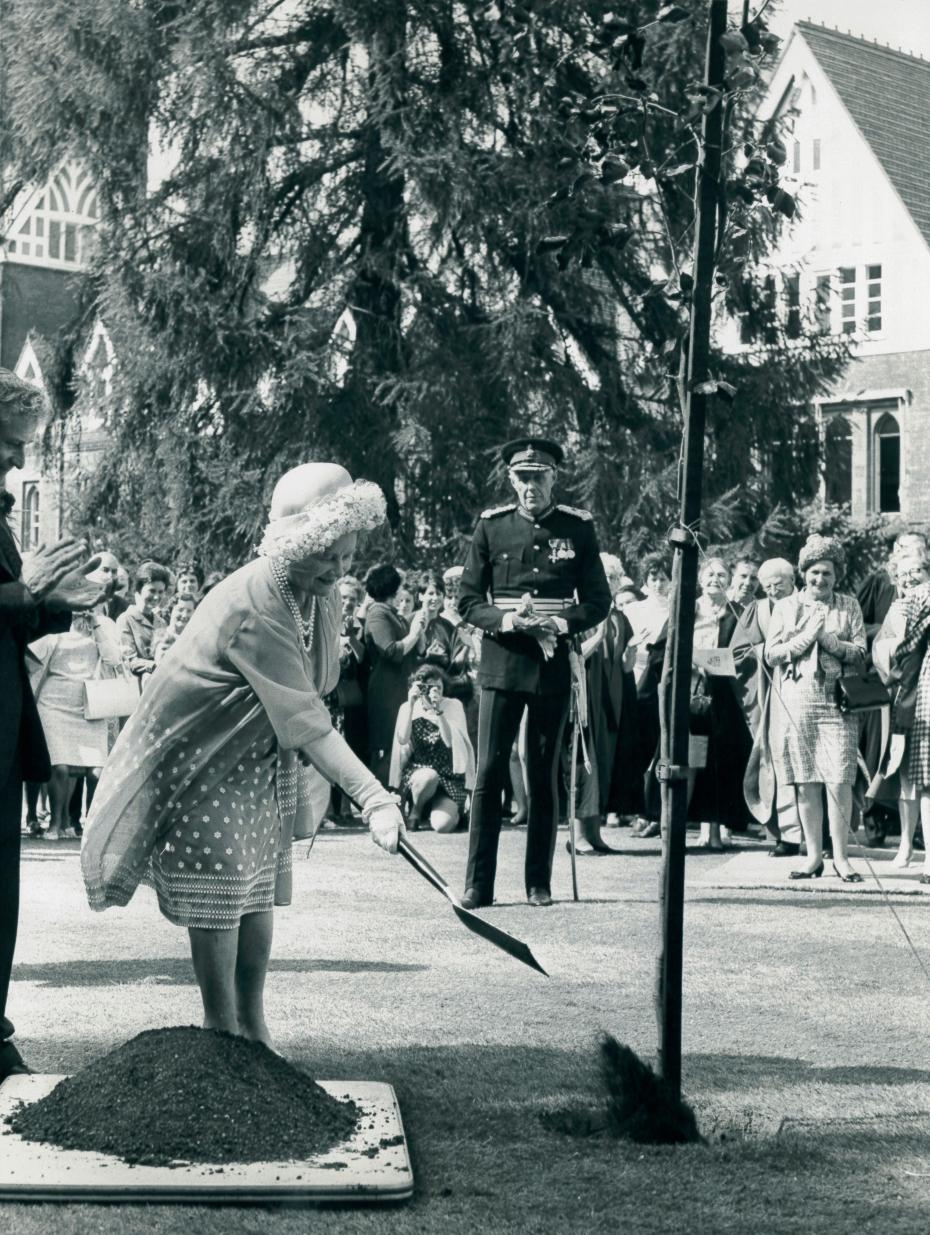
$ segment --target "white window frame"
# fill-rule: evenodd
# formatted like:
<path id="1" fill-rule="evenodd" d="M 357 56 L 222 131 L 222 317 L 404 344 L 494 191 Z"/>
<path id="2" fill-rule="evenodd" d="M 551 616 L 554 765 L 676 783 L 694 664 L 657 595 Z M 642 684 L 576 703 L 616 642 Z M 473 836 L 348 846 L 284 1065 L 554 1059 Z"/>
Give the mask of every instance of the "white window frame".
<path id="1" fill-rule="evenodd" d="M 40 545 L 41 509 L 41 486 L 38 480 L 23 481 L 21 493 L 22 504 L 21 527 L 21 546 L 24 553 L 33 551 Z"/>
<path id="2" fill-rule="evenodd" d="M 68 161 L 60 166 L 43 186 L 25 191 L 16 200 L 4 229 L 3 258 L 9 261 L 55 269 L 74 270 L 83 268 L 90 259 L 99 219 L 96 187 L 79 163 Z M 53 228 L 58 230 L 59 249 L 57 258 L 50 255 L 49 246 Z M 74 254 L 71 259 L 64 256 L 69 235 L 73 237 Z"/>
<path id="3" fill-rule="evenodd" d="M 843 415 L 852 428 L 853 444 L 851 509 L 854 514 L 878 514 L 879 498 L 879 448 L 877 427 L 887 414 L 892 415 L 898 424 L 900 447 L 899 482 L 899 503 L 901 516 L 907 517 L 908 434 L 909 430 L 907 412 L 912 400 L 912 392 L 905 388 L 841 392 L 814 401 L 815 410 L 822 447 L 825 443 L 826 426 L 831 419 Z M 819 498 L 821 506 L 826 503 L 826 479 L 822 468 Z"/>

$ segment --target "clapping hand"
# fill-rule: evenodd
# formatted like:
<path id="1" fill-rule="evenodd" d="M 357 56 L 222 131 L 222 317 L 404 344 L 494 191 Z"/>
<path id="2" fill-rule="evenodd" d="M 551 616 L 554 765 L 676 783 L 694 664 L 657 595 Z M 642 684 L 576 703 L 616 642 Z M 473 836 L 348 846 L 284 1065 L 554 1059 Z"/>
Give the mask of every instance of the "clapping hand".
<path id="1" fill-rule="evenodd" d="M 409 629 L 409 633 L 419 635 L 423 633 L 425 626 L 425 620 L 422 610 L 418 610 L 411 617 Z"/>
<path id="2" fill-rule="evenodd" d="M 82 566 L 66 572 L 46 595 L 46 599 L 56 601 L 63 604 L 74 611 L 88 610 L 108 598 L 112 591 L 112 584 L 91 580 L 88 576 L 94 573 L 100 564 L 101 559 L 99 555 L 92 558 Z"/>
<path id="3" fill-rule="evenodd" d="M 51 546 L 42 545 L 23 563 L 21 580 L 36 600 L 44 599 L 84 558 L 87 551 L 86 544 L 73 538 L 66 538 Z"/>

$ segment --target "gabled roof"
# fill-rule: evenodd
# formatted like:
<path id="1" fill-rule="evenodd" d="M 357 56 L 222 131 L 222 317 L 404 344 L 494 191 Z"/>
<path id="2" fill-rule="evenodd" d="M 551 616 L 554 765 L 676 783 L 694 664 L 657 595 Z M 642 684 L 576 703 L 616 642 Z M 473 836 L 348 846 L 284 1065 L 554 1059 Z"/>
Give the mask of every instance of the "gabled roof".
<path id="1" fill-rule="evenodd" d="M 930 61 L 808 22 L 799 22 L 796 26 L 852 118 L 873 151 L 928 244 L 930 240 L 930 159 L 927 148 L 930 131 Z"/>

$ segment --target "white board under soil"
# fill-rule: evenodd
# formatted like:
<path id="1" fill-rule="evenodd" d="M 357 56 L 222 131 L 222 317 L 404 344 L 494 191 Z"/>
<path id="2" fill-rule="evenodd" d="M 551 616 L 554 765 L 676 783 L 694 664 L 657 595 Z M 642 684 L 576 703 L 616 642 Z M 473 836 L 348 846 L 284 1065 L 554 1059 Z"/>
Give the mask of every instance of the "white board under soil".
<path id="1" fill-rule="evenodd" d="M 351 1099 L 363 1112 L 355 1136 L 326 1153 L 305 1161 L 207 1164 L 178 1163 L 172 1166 L 132 1166 L 113 1155 L 62 1149 L 41 1143 L 23 1141 L 4 1121 L 22 1103 L 32 1103 L 50 1092 L 63 1079 L 62 1075 L 13 1075 L 0 1084 L 0 1200 L 52 1201 L 262 1204 L 294 1204 L 390 1202 L 408 1199 L 413 1192 L 413 1176 L 398 1104 L 392 1086 L 383 1083 L 348 1081 L 319 1081 L 321 1087 L 338 1099 Z"/>

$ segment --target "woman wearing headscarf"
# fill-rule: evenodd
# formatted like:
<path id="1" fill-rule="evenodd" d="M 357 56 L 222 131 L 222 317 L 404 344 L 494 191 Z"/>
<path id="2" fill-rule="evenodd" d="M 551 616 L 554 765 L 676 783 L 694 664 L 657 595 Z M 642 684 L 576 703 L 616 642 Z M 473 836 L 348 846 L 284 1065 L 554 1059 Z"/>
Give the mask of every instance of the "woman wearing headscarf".
<path id="1" fill-rule="evenodd" d="M 918 820 L 922 823 L 925 847 L 930 831 L 930 641 L 930 567 L 925 550 L 918 550 L 909 555 L 904 553 L 896 561 L 895 583 L 898 593 L 872 643 L 872 658 L 880 679 L 893 690 L 892 751 L 896 742 L 903 746 L 897 775 L 892 775 L 881 788 L 896 788 L 899 797 L 900 843 L 892 865 L 906 869 L 914 855 L 914 841 Z M 930 859 L 925 855 L 922 883 L 930 883 Z"/>
<path id="2" fill-rule="evenodd" d="M 81 862 L 88 898 L 93 909 L 126 904 L 149 872 L 165 918 L 189 930 L 193 963 L 203 1002 L 205 1026 L 268 1042 L 262 996 L 271 948 L 273 905 L 290 902 L 290 838 L 311 834 L 323 817 L 316 800 L 328 798 L 327 782 L 338 784 L 360 807 L 377 844 L 394 853 L 403 824 L 397 801 L 357 758 L 334 728 L 323 698 L 337 684 L 339 669 L 340 596 L 335 583 L 349 566 L 359 533 L 384 521 L 385 501 L 380 489 L 333 464 L 312 463 L 291 470 L 278 483 L 258 557 L 212 589 L 152 676 L 143 703 L 124 729 L 103 772 L 85 832 Z"/>
<path id="3" fill-rule="evenodd" d="M 792 879 L 818 878 L 823 872 L 822 819 L 825 794 L 835 873 L 845 882 L 861 882 L 861 876 L 852 869 L 846 852 L 857 767 L 858 717 L 841 712 L 837 696 L 839 680 L 846 670 L 859 670 L 865 661 L 866 639 L 862 611 L 855 597 L 836 591 L 845 571 L 845 552 L 838 539 L 813 533 L 800 551 L 798 569 L 804 584 L 801 592 L 775 602 L 764 649 L 766 661 L 774 670 L 770 708 L 769 739 L 777 783 L 794 786 L 807 847 L 808 865 L 789 874 Z"/>

